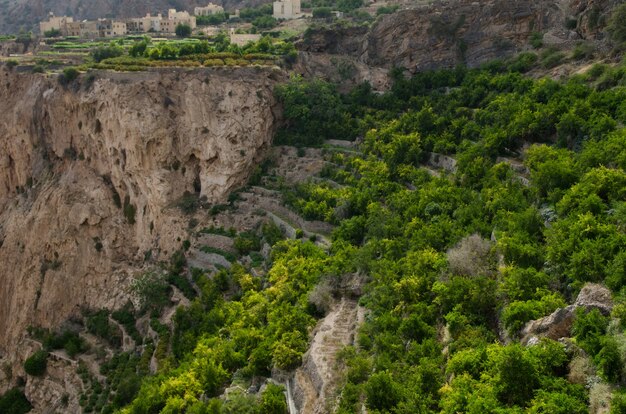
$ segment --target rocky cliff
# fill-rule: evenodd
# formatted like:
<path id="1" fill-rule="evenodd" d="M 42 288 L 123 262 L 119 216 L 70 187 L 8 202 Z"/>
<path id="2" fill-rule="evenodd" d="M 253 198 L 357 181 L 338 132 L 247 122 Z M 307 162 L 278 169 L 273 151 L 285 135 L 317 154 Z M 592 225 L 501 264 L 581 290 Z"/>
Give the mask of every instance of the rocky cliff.
<path id="1" fill-rule="evenodd" d="M 207 198 L 208 203 L 221 201 L 229 191 L 243 183 L 270 143 L 279 115 L 272 91 L 274 83 L 282 78 L 282 73 L 271 69 L 229 69 L 135 73 L 102 73 L 83 76 L 64 86 L 54 77 L 0 70 L 0 272 L 0 359 L 14 367 L 12 379 L 0 377 L 0 391 L 22 374 L 18 344 L 23 343 L 27 326 L 57 327 L 80 311 L 81 307 L 110 308 L 122 305 L 128 298 L 127 286 L 134 273 L 144 265 L 144 258 L 163 259 L 180 247 L 189 220 L 174 206 L 185 192 Z"/>
<path id="2" fill-rule="evenodd" d="M 611 0 L 551 0 L 525 1 L 493 0 L 489 1 L 455 0 L 436 2 L 427 6 L 405 9 L 393 14 L 381 16 L 369 27 L 322 27 L 308 32 L 298 48 L 306 54 L 326 54 L 352 57 L 356 62 L 371 67 L 403 67 L 412 72 L 454 66 L 461 63 L 474 67 L 493 59 L 506 57 L 530 47 L 528 42 L 535 33 L 543 35 L 546 43 L 562 46 L 572 45 L 581 40 L 601 41 L 605 35 L 602 31 L 611 8 L 619 2 Z"/>

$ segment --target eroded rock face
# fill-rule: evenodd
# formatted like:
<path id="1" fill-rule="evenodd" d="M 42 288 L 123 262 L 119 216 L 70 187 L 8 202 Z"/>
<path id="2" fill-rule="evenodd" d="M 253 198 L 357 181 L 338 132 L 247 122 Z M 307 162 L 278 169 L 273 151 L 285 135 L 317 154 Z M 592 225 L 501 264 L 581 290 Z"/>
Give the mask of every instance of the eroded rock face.
<path id="1" fill-rule="evenodd" d="M 93 76 L 85 74 L 67 86 L 61 86 L 56 78 L 0 70 L 0 264 L 0 359 L 14 365 L 13 378 L 0 381 L 0 392 L 20 375 L 22 355 L 16 351 L 23 342 L 29 325 L 55 328 L 85 307 L 111 309 L 123 305 L 128 297 L 128 284 L 134 274 L 143 267 L 147 251 L 156 260 L 166 259 L 185 239 L 188 219 L 174 206 L 185 191 L 207 197 L 209 202 L 220 202 L 229 191 L 243 183 L 270 144 L 279 114 L 272 92 L 274 83 L 283 77 L 282 73 L 269 69 L 243 69 L 178 71 L 142 73 L 100 73 Z"/>
<path id="2" fill-rule="evenodd" d="M 310 31 L 299 47 L 304 52 L 349 56 L 369 66 L 389 68 L 402 67 L 412 72 L 456 66 L 462 63 L 474 67 L 491 60 L 510 56 L 516 52 L 528 48 L 529 41 L 533 33 L 544 34 L 544 39 L 555 46 L 571 46 L 583 39 L 592 41 L 604 38 L 602 30 L 612 8 L 617 2 L 613 0 L 555 0 L 521 1 L 496 0 L 488 1 L 456 0 L 452 1 L 440 1 L 427 6 L 404 10 L 381 17 L 368 29 L 362 27 L 335 29 L 322 28 Z"/>
<path id="3" fill-rule="evenodd" d="M 576 300 L 573 305 L 558 309 L 551 314 L 543 318 L 528 322 L 521 332 L 522 343 L 532 343 L 533 338 L 542 337 L 546 337 L 555 340 L 565 337 L 571 336 L 571 330 L 575 317 L 576 308 L 582 307 L 588 310 L 597 309 L 604 315 L 610 314 L 613 304 L 610 290 L 601 285 L 595 284 L 588 284 L 583 287 Z"/>

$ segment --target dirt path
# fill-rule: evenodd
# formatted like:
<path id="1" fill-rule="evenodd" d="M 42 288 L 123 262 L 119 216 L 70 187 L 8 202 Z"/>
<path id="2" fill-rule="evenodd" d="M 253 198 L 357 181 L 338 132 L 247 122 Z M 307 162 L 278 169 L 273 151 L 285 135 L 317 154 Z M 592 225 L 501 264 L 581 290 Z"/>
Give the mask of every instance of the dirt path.
<path id="1" fill-rule="evenodd" d="M 338 352 L 346 346 L 354 343 L 356 333 L 364 318 L 364 308 L 360 307 L 356 300 L 343 298 L 327 316 L 319 322 L 314 332 L 310 347 L 303 359 L 303 366 L 296 371 L 294 384 L 295 394 L 294 398 L 301 414 L 321 414 L 329 412 L 328 404 L 332 404 L 336 397 L 338 382 L 341 374 L 336 370 Z"/>

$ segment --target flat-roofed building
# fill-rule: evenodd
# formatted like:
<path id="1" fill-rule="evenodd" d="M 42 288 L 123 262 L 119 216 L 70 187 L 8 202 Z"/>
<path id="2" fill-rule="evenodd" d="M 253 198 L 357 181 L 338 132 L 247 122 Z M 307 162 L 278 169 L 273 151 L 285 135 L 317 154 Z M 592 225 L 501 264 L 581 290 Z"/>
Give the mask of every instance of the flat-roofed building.
<path id="1" fill-rule="evenodd" d="M 164 19 L 160 13 L 153 17 L 149 12 L 145 17 L 128 19 L 126 22 L 127 26 L 127 33 L 134 33 L 161 32 L 161 23 Z"/>
<path id="2" fill-rule="evenodd" d="M 67 24 L 73 22 L 73 17 L 64 16 L 56 17 L 53 13 L 49 13 L 48 21 L 40 22 L 40 30 L 41 34 L 52 30 L 56 30 L 60 31 L 62 35 L 67 35 Z"/>
<path id="3" fill-rule="evenodd" d="M 222 6 L 216 5 L 212 3 L 210 3 L 206 6 L 202 7 L 195 7 L 194 11 L 194 15 L 197 16 L 206 16 L 224 12 L 224 8 Z"/>
<path id="4" fill-rule="evenodd" d="M 184 24 L 190 26 L 192 30 L 196 29 L 196 18 L 185 11 L 179 12 L 174 9 L 169 9 L 167 19 L 162 19 L 160 23 L 160 32 L 165 33 L 175 33 L 176 27 L 180 24 Z"/>
<path id="5" fill-rule="evenodd" d="M 122 36 L 127 34 L 127 26 L 125 22 L 108 19 L 99 19 L 98 22 L 98 29 L 100 37 L 111 37 Z"/>
<path id="6" fill-rule="evenodd" d="M 284 0 L 280 1 L 275 1 L 273 4 L 273 17 L 277 19 L 293 19 L 298 18 L 302 16 L 301 9 L 301 0 Z"/>
<path id="7" fill-rule="evenodd" d="M 95 38 L 99 36 L 98 26 L 96 21 L 88 21 L 84 21 L 74 22 L 67 23 L 66 28 L 67 32 L 66 36 L 74 36 L 86 38 Z"/>

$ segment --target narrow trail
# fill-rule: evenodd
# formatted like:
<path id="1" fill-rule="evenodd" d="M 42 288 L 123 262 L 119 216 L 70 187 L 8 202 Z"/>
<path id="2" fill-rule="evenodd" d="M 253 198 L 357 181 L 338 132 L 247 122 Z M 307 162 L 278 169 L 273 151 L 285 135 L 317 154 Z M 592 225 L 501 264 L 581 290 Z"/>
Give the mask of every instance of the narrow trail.
<path id="1" fill-rule="evenodd" d="M 364 318 L 364 308 L 360 307 L 355 299 L 343 298 L 327 316 L 320 321 L 314 332 L 310 347 L 303 359 L 303 365 L 296 370 L 294 385 L 294 398 L 300 414 L 321 414 L 329 412 L 329 406 L 336 398 L 337 390 L 340 374 L 337 370 L 337 354 L 343 348 L 354 343 L 357 330 Z"/>

